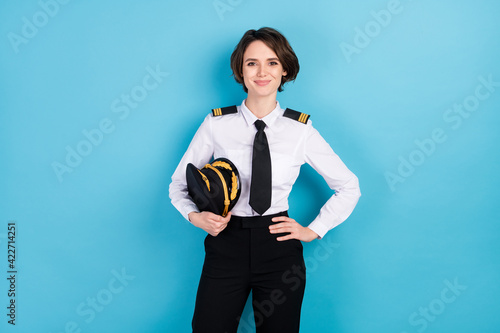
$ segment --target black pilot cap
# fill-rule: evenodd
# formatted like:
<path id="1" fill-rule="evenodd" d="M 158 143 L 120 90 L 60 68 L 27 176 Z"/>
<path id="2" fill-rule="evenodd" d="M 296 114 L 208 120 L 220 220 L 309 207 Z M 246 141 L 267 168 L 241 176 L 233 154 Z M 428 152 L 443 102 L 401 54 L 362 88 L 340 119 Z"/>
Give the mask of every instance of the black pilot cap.
<path id="1" fill-rule="evenodd" d="M 189 163 L 186 169 L 186 176 L 188 192 L 200 211 L 209 211 L 218 215 L 225 217 L 234 206 L 239 198 L 241 190 L 238 171 L 232 162 L 225 158 L 218 158 L 211 163 L 206 165 L 201 169 L 197 169 L 193 164 Z"/>

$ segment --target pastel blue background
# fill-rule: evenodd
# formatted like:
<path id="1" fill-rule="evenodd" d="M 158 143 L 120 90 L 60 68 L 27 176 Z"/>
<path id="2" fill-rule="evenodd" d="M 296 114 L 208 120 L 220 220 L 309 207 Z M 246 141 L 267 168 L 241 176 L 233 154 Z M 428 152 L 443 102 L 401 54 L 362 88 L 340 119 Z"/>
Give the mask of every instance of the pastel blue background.
<path id="1" fill-rule="evenodd" d="M 310 113 L 314 125 L 360 180 L 362 197 L 351 217 L 321 240 L 303 245 L 309 271 L 302 315 L 302 332 L 362 333 L 367 332 L 499 332 L 500 268 L 499 155 L 500 87 L 479 90 L 489 94 L 467 118 L 451 118 L 448 109 L 474 95 L 482 77 L 500 82 L 500 2 L 492 0 L 470 1 L 401 0 L 386 27 L 376 22 L 372 13 L 387 9 L 390 1 L 182 1 L 73 1 L 48 8 L 54 16 L 44 15 L 39 1 L 3 1 L 0 6 L 0 268 L 1 332 L 189 332 L 197 285 L 202 266 L 204 232 L 186 222 L 169 202 L 168 189 L 171 175 L 201 121 L 211 108 L 240 104 L 245 95 L 230 75 L 229 54 L 247 29 L 269 26 L 282 30 L 299 57 L 301 68 L 298 79 L 277 96 L 282 106 Z M 290 215 L 306 226 L 331 194 L 323 179 L 305 165 L 290 198 Z M 7 264 L 6 231 L 9 220 L 17 221 L 18 274 L 17 326 L 7 325 Z M 73 149 L 86 138 L 82 131 L 95 129 L 105 119 L 112 128 L 75 168 L 58 179 L 52 163 L 65 163 L 67 145 Z M 154 68 L 168 73 L 130 113 L 111 105 L 124 94 L 139 93 L 145 76 Z M 372 28 L 370 42 L 348 58 L 341 50 L 342 42 L 355 46 L 356 29 Z M 21 35 L 25 20 L 33 22 L 33 15 L 41 27 L 15 49 L 8 36 Z M 390 189 L 386 174 L 398 175 L 398 165 L 412 156 L 418 165 Z M 429 139 L 436 128 L 447 138 L 423 155 L 414 141 Z M 93 311 L 86 303 L 97 297 L 106 304 Z M 113 276 L 124 270 L 129 278 L 122 284 Z M 463 288 L 453 293 L 446 284 L 458 283 Z M 226 4 L 226 11 L 218 13 L 215 5 Z M 240 332 L 251 332 L 247 319 Z M 419 312 L 431 307 L 427 318 Z M 242 318 L 252 316 L 248 306 Z"/>

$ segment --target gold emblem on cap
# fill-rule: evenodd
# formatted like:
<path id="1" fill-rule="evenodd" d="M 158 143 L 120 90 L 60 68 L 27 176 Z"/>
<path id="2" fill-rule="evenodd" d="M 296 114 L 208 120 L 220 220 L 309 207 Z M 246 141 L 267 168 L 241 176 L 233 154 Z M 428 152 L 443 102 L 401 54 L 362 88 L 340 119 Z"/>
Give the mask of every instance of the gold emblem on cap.
<path id="1" fill-rule="evenodd" d="M 221 181 L 223 186 L 224 196 L 224 210 L 221 216 L 225 217 L 228 213 L 228 209 L 231 201 L 235 199 L 237 194 L 237 178 L 231 167 L 228 163 L 221 161 L 216 161 L 211 164 L 206 164 L 205 167 L 210 169 L 214 171 L 219 177 Z M 215 167 L 221 167 L 231 171 L 232 175 L 231 193 L 229 195 L 227 185 L 223 176 Z M 208 180 L 205 181 L 209 187 Z"/>

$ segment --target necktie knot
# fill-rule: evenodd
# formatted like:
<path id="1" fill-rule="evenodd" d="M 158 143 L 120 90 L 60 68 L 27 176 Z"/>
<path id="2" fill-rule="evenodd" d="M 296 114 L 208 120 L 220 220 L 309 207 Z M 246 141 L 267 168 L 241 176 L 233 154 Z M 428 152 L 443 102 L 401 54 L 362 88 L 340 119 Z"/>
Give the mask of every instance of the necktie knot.
<path id="1" fill-rule="evenodd" d="M 261 120 L 256 120 L 254 124 L 258 131 L 263 131 L 266 126 L 265 122 Z"/>

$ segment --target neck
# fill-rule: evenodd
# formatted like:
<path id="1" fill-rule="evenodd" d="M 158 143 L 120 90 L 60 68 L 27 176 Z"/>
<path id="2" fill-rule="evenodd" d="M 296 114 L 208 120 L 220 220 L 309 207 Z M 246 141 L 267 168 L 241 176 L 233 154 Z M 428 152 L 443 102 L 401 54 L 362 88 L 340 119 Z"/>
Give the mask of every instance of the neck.
<path id="1" fill-rule="evenodd" d="M 250 111 L 259 119 L 263 118 L 273 111 L 276 107 L 277 102 L 276 101 L 276 94 L 264 97 L 260 96 L 256 97 L 249 94 L 245 102 L 245 104 Z"/>

